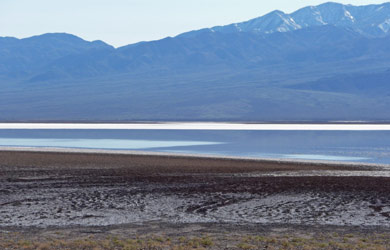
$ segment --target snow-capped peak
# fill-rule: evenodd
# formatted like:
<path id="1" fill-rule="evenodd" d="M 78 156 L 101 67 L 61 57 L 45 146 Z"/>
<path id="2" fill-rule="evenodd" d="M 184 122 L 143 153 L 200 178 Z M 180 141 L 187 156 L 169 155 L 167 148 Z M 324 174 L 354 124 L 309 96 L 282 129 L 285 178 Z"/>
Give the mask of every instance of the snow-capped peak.
<path id="1" fill-rule="evenodd" d="M 267 34 L 277 32 L 287 32 L 310 27 L 329 25 L 345 28 L 356 31 L 363 35 L 371 36 L 381 36 L 390 34 L 390 3 L 386 3 L 379 5 L 356 6 L 350 5 L 343 5 L 338 3 L 330 2 L 315 6 L 311 6 L 300 9 L 290 14 L 285 13 L 277 10 L 269 13 L 263 16 L 245 22 L 232 24 L 231 25 L 214 27 L 209 30 L 216 32 L 226 33 L 239 32 L 250 32 Z"/>

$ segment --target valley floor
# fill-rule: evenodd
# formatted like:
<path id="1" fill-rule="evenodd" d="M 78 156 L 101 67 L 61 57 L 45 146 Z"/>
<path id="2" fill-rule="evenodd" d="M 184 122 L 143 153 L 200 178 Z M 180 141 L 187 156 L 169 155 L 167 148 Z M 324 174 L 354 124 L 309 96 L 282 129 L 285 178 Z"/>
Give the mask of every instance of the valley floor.
<path id="1" fill-rule="evenodd" d="M 50 152 L 36 151 L 0 151 L 0 244 L 6 248 L 30 247 L 34 249 L 38 247 L 58 248 L 80 244 L 91 244 L 86 248 L 123 248 L 132 246 L 136 248 L 167 248 L 181 247 L 240 248 L 257 248 L 269 245 L 277 248 L 287 246 L 322 248 L 336 248 L 354 246 L 379 248 L 387 246 L 390 233 L 390 180 L 386 166 L 313 163 L 225 158 L 198 157 L 188 156 L 79 152 L 60 151 Z"/>

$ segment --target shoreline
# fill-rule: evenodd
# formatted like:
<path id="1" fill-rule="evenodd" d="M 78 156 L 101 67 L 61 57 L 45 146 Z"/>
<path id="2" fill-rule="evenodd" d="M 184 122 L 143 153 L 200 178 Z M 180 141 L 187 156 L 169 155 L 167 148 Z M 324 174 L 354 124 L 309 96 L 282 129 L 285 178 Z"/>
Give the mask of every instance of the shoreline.
<path id="1" fill-rule="evenodd" d="M 323 166 L 325 165 L 337 167 L 338 166 L 347 167 L 374 168 L 390 169 L 390 164 L 383 164 L 359 162 L 337 161 L 312 160 L 296 159 L 272 158 L 251 157 L 237 156 L 229 156 L 202 154 L 189 154 L 181 153 L 159 152 L 152 151 L 122 150 L 75 148 L 45 147 L 16 147 L 0 146 L 0 152 L 19 152 L 46 153 L 77 154 L 103 155 L 117 155 L 145 157 L 162 157 L 174 159 L 184 159 L 182 158 L 193 160 L 199 159 L 212 160 L 224 160 L 241 162 L 240 161 L 259 163 L 295 164 L 302 165 Z"/>

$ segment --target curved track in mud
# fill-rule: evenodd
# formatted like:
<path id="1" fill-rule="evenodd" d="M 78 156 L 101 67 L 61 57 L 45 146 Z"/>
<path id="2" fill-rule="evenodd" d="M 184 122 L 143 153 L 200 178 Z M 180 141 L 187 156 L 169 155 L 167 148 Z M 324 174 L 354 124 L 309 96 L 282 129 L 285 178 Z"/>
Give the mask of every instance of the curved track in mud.
<path id="1" fill-rule="evenodd" d="M 151 222 L 174 223 L 200 223 L 279 224 L 361 226 L 390 226 L 390 178 L 379 175 L 382 170 L 384 176 L 388 176 L 388 170 L 377 167 L 348 165 L 261 161 L 238 159 L 228 159 L 202 158 L 179 156 L 135 155 L 49 152 L 11 152 L 1 151 L 0 156 L 0 227 L 41 227 L 56 226 L 65 227 L 78 225 L 85 226 L 96 226 Z M 370 177 L 370 171 L 377 174 Z M 310 170 L 317 174 L 310 175 Z M 321 171 L 327 175 L 321 176 Z"/>

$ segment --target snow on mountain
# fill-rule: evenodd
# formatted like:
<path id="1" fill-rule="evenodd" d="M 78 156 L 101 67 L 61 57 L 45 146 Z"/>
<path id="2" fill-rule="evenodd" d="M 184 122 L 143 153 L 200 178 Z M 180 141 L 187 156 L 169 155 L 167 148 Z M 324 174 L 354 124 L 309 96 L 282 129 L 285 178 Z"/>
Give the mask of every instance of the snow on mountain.
<path id="1" fill-rule="evenodd" d="M 378 25 L 379 28 L 385 33 L 389 32 L 390 28 L 390 19 L 386 19 L 388 20 L 384 20 L 386 21 Z"/>
<path id="2" fill-rule="evenodd" d="M 219 26 L 208 29 L 200 30 L 203 32 L 207 31 L 224 33 L 243 32 L 263 33 L 266 34 L 277 32 L 286 32 L 314 26 L 332 25 L 346 28 L 350 28 L 366 36 L 377 37 L 386 35 L 390 33 L 390 3 L 386 3 L 379 5 L 372 5 L 360 6 L 346 5 L 330 2 L 315 6 L 306 7 L 289 14 L 279 11 L 274 11 L 261 17 L 250 20 L 245 22 L 232 24 L 225 26 Z M 194 31 L 183 34 L 182 36 L 190 36 L 199 31 Z"/>

